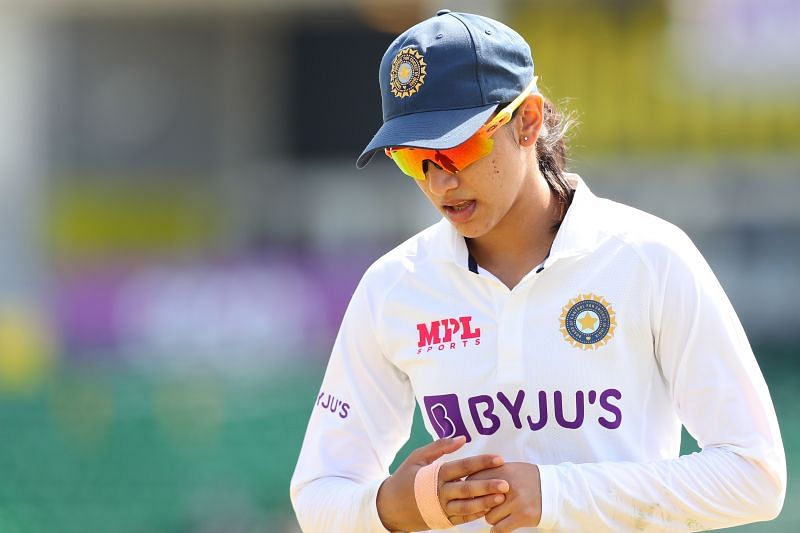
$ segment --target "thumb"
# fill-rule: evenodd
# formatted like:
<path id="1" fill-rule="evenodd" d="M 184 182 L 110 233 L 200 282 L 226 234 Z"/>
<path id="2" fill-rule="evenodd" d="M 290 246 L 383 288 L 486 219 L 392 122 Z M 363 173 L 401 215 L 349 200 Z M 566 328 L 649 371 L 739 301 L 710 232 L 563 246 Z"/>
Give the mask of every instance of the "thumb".
<path id="1" fill-rule="evenodd" d="M 426 465 L 432 463 L 444 455 L 455 452 L 463 446 L 466 442 L 466 437 L 462 435 L 452 438 L 446 438 L 440 439 L 417 449 L 418 455 L 417 459 L 420 464 Z"/>

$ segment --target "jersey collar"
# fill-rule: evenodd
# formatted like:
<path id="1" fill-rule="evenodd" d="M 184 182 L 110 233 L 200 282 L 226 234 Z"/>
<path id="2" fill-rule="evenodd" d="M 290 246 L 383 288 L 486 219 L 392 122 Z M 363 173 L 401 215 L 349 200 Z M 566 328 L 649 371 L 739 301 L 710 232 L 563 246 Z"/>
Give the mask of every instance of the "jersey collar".
<path id="1" fill-rule="evenodd" d="M 597 245 L 600 234 L 602 219 L 598 219 L 599 210 L 598 199 L 591 191 L 579 175 L 570 173 L 565 173 L 568 182 L 575 191 L 572 202 L 559 228 L 551 248 L 551 253 L 547 265 L 560 258 L 586 254 L 593 250 Z"/>

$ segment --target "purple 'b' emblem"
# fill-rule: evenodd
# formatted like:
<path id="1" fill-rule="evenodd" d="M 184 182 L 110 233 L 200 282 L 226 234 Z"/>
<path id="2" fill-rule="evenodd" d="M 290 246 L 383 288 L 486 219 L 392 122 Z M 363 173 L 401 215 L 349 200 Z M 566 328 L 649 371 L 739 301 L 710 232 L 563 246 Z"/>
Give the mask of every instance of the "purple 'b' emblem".
<path id="1" fill-rule="evenodd" d="M 448 438 L 462 435 L 466 437 L 468 443 L 471 441 L 471 437 L 466 428 L 461 415 L 458 398 L 455 394 L 448 394 L 444 395 L 426 396 L 423 399 L 426 412 L 429 420 L 439 438 Z"/>

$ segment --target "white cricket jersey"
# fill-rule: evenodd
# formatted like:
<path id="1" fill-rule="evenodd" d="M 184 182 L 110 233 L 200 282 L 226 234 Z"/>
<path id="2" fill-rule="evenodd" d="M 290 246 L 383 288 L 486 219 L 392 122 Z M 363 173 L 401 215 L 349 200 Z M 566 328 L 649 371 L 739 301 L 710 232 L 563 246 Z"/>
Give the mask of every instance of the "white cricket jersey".
<path id="1" fill-rule="evenodd" d="M 376 494 L 397 452 L 409 438 L 415 403 L 420 406 L 427 431 L 434 438 L 465 435 L 468 443 L 444 460 L 485 453 L 501 454 L 507 462 L 524 461 L 540 465 L 543 513 L 539 527 L 518 531 L 689 531 L 717 528 L 774 518 L 782 507 L 786 482 L 785 455 L 770 395 L 742 326 L 716 278 L 695 246 L 680 229 L 656 217 L 594 195 L 577 175 L 567 175 L 577 191 L 545 261 L 510 290 L 489 272 L 474 266 L 464 240 L 446 219 L 430 227 L 376 261 L 366 272 L 348 305 L 311 417 L 291 485 L 291 498 L 304 532 L 384 532 L 376 510 Z M 679 458 L 681 423 L 697 440 L 703 451 Z M 490 526 L 482 518 L 453 529 L 465 532 L 489 532 Z"/>

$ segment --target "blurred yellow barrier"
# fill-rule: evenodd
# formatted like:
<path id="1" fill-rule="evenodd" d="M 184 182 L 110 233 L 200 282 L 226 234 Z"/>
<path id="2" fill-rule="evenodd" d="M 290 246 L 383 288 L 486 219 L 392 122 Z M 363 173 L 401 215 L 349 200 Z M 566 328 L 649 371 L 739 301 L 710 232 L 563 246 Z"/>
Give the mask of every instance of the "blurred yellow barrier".
<path id="1" fill-rule="evenodd" d="M 67 184 L 54 186 L 50 198 L 49 219 L 47 229 L 49 240 L 57 257 L 64 258 L 133 253 L 179 252 L 207 248 L 218 235 L 218 221 L 210 193 L 201 190 L 190 180 L 165 180 L 153 183 L 153 176 L 149 176 L 146 184 L 133 180 L 73 179 Z"/>
<path id="2" fill-rule="evenodd" d="M 690 59 L 675 45 L 680 38 L 667 1 L 627 2 L 612 10 L 608 2 L 580 2 L 572 1 L 517 2 L 510 19 L 531 45 L 543 93 L 558 103 L 565 98 L 564 108 L 577 112 L 581 123 L 572 143 L 575 153 L 665 152 L 702 153 L 795 151 L 800 144 L 800 102 L 789 87 L 782 89 L 781 80 L 761 79 L 758 85 L 746 80 L 733 87 L 720 80 L 718 88 L 701 87 L 692 81 L 689 70 L 683 63 Z M 773 94 L 764 97 L 768 82 Z M 799 74 L 786 72 L 789 77 Z"/>
<path id="3" fill-rule="evenodd" d="M 6 305 L 0 309 L 0 391 L 16 393 L 26 393 L 33 392 L 39 388 L 44 378 L 51 372 L 53 364 L 53 337 L 46 322 L 34 311 L 23 305 Z"/>

